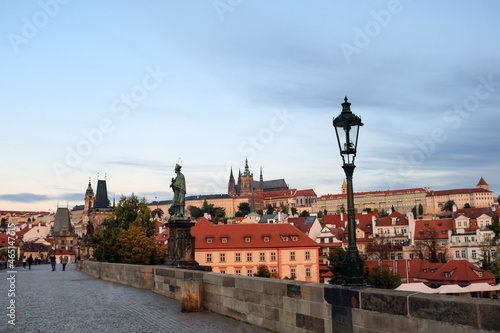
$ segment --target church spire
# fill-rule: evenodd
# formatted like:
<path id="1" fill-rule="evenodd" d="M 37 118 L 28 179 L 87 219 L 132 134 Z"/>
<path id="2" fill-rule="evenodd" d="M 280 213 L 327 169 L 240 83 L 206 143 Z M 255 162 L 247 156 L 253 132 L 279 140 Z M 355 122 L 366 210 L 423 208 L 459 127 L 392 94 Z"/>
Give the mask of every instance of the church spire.
<path id="1" fill-rule="evenodd" d="M 89 177 L 89 181 L 88 186 L 86 191 L 86 195 L 92 194 L 91 195 L 95 194 L 94 193 L 93 190 L 91 186 L 91 177 Z"/>
<path id="2" fill-rule="evenodd" d="M 263 182 L 262 165 L 260 168 L 260 182 Z"/>
<path id="3" fill-rule="evenodd" d="M 250 174 L 248 163 L 248 161 L 246 157 L 245 165 L 244 176 L 249 176 Z"/>

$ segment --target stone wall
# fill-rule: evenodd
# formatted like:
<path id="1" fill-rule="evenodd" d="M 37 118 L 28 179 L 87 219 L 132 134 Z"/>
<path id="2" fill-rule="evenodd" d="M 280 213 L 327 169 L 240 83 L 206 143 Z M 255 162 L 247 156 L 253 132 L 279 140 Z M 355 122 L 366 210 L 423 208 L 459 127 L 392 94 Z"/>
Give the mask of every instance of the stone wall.
<path id="1" fill-rule="evenodd" d="M 145 266 L 79 261 L 79 270 L 98 278 L 140 288 L 149 289 L 156 293 L 179 300 L 181 281 L 188 279 L 201 279 L 204 287 L 204 306 L 208 310 L 235 318 L 273 331 L 297 333 L 314 332 L 426 332 L 433 331 L 441 333 L 490 332 L 500 331 L 500 300 L 426 294 L 369 288 L 353 288 L 296 281 L 270 279 L 177 269 L 160 266 Z"/>

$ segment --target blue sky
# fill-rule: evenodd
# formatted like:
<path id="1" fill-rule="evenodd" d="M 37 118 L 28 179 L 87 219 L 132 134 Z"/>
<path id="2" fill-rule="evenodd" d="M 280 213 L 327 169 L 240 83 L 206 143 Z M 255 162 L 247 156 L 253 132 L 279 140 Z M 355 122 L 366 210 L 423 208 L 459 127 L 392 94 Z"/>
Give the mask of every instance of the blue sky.
<path id="1" fill-rule="evenodd" d="M 474 187 L 483 176 L 497 196 L 500 192 L 498 141 L 500 89 L 500 44 L 498 40 L 500 3 L 496 1 L 356 1 L 257 1 L 235 0 L 195 1 L 39 1 L 4 1 L 0 3 L 0 24 L 2 67 L 2 105 L 0 209 L 55 209 L 58 204 L 82 204 L 89 176 L 93 185 L 106 174 L 110 196 L 137 194 L 150 200 L 171 198 L 170 184 L 176 162 L 181 158 L 189 194 L 227 193 L 229 170 L 243 169 L 246 156 L 256 178 L 262 165 L 265 179 L 283 178 L 295 189 L 313 188 L 317 194 L 338 193 L 344 176 L 331 120 L 340 113 L 344 95 L 348 96 L 353 112 L 362 117 L 365 126 L 361 129 L 354 181 L 354 191 L 429 187 L 436 190 Z"/>

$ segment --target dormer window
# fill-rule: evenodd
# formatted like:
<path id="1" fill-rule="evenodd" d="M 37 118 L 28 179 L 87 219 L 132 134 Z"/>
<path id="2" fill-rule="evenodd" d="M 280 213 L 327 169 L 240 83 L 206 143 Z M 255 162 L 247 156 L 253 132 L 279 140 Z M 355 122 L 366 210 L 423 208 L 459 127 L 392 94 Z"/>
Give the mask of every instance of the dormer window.
<path id="1" fill-rule="evenodd" d="M 245 237 L 244 239 L 246 243 L 249 243 L 251 241 L 251 237 Z"/>
<path id="2" fill-rule="evenodd" d="M 263 239 L 264 242 L 269 242 L 269 237 L 267 236 L 266 235 Z"/>
<path id="3" fill-rule="evenodd" d="M 221 237 L 221 242 L 223 243 L 227 243 L 227 237 L 223 237 L 222 239 Z"/>
<path id="4" fill-rule="evenodd" d="M 292 241 L 298 241 L 298 236 L 292 236 Z"/>
<path id="5" fill-rule="evenodd" d="M 451 276 L 450 272 L 445 272 L 444 276 L 445 274 L 445 278 L 450 278 Z"/>
<path id="6" fill-rule="evenodd" d="M 282 237 L 283 241 L 287 242 L 288 241 L 288 237 L 286 236 L 284 236 Z"/>
<path id="7" fill-rule="evenodd" d="M 207 238 L 206 241 L 208 244 L 212 244 L 213 242 L 213 238 Z"/>
<path id="8" fill-rule="evenodd" d="M 481 277 L 479 278 L 483 277 L 483 272 L 478 272 L 478 277 Z"/>

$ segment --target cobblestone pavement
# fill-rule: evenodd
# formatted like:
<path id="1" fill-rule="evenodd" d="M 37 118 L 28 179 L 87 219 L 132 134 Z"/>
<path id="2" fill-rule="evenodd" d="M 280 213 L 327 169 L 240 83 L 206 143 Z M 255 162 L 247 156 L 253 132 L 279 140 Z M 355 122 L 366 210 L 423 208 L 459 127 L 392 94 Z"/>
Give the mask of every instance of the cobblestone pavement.
<path id="1" fill-rule="evenodd" d="M 0 303 L 1 309 L 0 332 L 76 332 L 131 332 L 232 332 L 238 333 L 269 332 L 229 318 L 210 312 L 194 313 L 181 313 L 181 307 L 179 302 L 154 293 L 149 290 L 143 290 L 97 279 L 76 270 L 76 264 L 67 264 L 66 271 L 62 271 L 62 265 L 58 264 L 56 269 L 53 273 L 49 265 L 32 266 L 31 271 L 18 266 L 14 275 L 10 270 L 0 270 Z M 15 327 L 9 324 L 9 303 L 15 299 Z M 15 296 L 9 296 L 9 289 L 13 280 L 15 285 Z M 13 274 L 15 279 L 8 280 Z"/>

